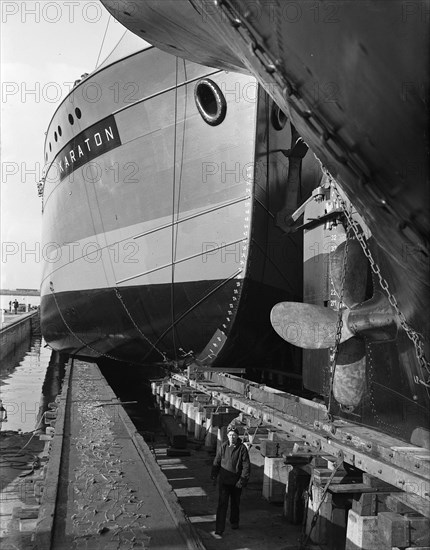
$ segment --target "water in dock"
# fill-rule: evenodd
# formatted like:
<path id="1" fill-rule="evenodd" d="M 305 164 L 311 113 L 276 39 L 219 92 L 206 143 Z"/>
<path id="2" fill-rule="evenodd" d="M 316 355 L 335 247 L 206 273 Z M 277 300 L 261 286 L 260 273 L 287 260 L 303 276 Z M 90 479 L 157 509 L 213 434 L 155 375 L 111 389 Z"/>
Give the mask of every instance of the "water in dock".
<path id="1" fill-rule="evenodd" d="M 9 354 L 2 363 L 0 367 L 0 393 L 3 404 L 8 412 L 8 420 L 2 424 L 2 431 L 10 430 L 28 432 L 34 430 L 37 424 L 40 406 L 42 399 L 42 389 L 51 355 L 51 350 L 45 347 L 45 341 L 40 336 L 30 338 L 19 346 L 14 354 Z"/>

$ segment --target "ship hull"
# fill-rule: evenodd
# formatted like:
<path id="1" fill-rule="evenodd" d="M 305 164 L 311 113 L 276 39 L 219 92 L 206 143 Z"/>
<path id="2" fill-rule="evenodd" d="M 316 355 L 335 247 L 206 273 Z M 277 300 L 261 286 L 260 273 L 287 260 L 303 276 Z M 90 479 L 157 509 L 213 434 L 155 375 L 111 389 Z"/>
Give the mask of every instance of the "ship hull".
<path id="1" fill-rule="evenodd" d="M 429 147 L 428 122 L 429 58 L 429 32 L 425 15 L 426 3 L 412 6 L 399 2 L 348 2 L 329 4 L 321 1 L 296 3 L 251 2 L 236 0 L 218 3 L 181 1 L 157 3 L 149 0 L 127 8 L 127 2 L 102 1 L 109 11 L 134 33 L 168 51 L 175 48 L 177 54 L 196 61 L 210 56 L 214 66 L 225 68 L 233 65 L 235 69 L 252 73 L 290 119 L 313 151 L 337 181 L 363 218 L 378 243 L 388 255 L 389 269 L 406 275 L 409 283 L 397 285 L 392 290 L 396 294 L 400 308 L 418 332 L 427 329 L 427 307 L 430 302 L 429 267 L 430 204 L 428 163 Z"/>
<path id="2" fill-rule="evenodd" d="M 370 425 L 414 443 L 429 446 L 428 437 L 415 439 L 415 427 L 428 428 L 430 375 L 428 307 L 430 303 L 429 268 L 429 219 L 428 150 L 429 31 L 425 14 L 429 3 L 407 4 L 400 2 L 300 2 L 250 2 L 246 0 L 158 2 L 148 0 L 132 7 L 127 1 L 102 0 L 107 9 L 131 31 L 161 48 L 197 62 L 210 58 L 212 66 L 252 73 L 289 119 L 332 177 L 344 200 L 363 230 L 363 252 L 369 260 L 362 270 L 369 282 L 362 306 L 380 290 L 391 307 L 398 333 L 389 341 L 378 341 L 376 328 L 367 329 L 355 336 L 358 348 L 366 350 L 360 358 L 363 376 L 362 395 L 350 413 L 341 409 L 332 396 L 333 368 L 330 350 L 304 350 L 303 355 L 303 381 L 305 388 L 325 396 L 329 410 L 350 420 Z M 336 198 L 332 196 L 314 209 L 304 210 L 303 239 L 304 289 L 298 301 L 336 309 L 343 289 L 334 289 L 331 279 L 329 249 L 337 235 L 334 230 L 325 231 L 331 222 L 317 222 L 318 216 L 324 218 Z M 299 333 L 301 319 L 283 319 L 284 325 L 298 325 Z M 280 359 L 278 363 L 288 371 L 289 366 Z M 341 224 L 351 230 L 345 218 Z"/>
<path id="3" fill-rule="evenodd" d="M 290 375 L 300 381 L 300 352 L 277 338 L 270 325 L 269 311 L 279 300 L 300 297 L 302 287 L 300 237 L 294 234 L 286 239 L 274 220 L 286 197 L 282 185 L 288 164 L 273 162 L 273 151 L 292 138 L 290 124 L 278 131 L 266 123 L 274 104 L 251 77 L 194 65 L 150 48 L 93 74 L 76 87 L 56 112 L 48 130 L 45 150 L 48 164 L 43 199 L 43 247 L 45 255 L 41 297 L 41 323 L 44 337 L 54 349 L 87 357 L 127 360 L 141 365 L 155 361 L 181 365 L 193 361 L 205 366 L 263 368 L 276 365 L 280 355 L 291 364 Z M 195 99 L 196 85 L 207 79 L 216 84 L 226 100 L 226 117 L 219 125 L 210 125 L 200 116 Z M 301 191 L 307 197 L 321 176 L 317 161 L 309 156 Z M 139 94 L 131 102 L 114 94 L 132 83 Z M 88 101 L 90 91 L 101 90 L 98 102 Z"/>

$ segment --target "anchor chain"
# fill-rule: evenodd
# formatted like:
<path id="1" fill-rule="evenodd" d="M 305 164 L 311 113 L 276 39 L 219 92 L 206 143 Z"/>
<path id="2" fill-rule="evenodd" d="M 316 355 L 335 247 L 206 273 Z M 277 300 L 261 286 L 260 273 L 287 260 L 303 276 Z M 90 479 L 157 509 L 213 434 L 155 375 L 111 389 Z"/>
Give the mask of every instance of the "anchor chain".
<path id="1" fill-rule="evenodd" d="M 53 283 L 51 280 L 50 285 L 50 290 L 53 296 L 57 309 L 62 320 L 67 329 L 73 337 L 74 337 L 83 345 L 81 349 L 85 347 L 87 348 L 96 354 L 96 356 L 102 356 L 116 361 L 120 361 L 119 359 L 106 353 L 101 352 L 92 347 L 90 344 L 85 342 L 79 335 L 75 333 L 66 320 L 59 306 L 56 296 Z"/>
<path id="2" fill-rule="evenodd" d="M 369 262 L 373 273 L 377 276 L 381 287 L 387 295 L 390 304 L 393 308 L 399 320 L 401 326 L 410 340 L 414 344 L 416 356 L 423 372 L 428 380 L 421 380 L 417 375 L 414 378 L 415 383 L 425 386 L 428 393 L 430 386 L 430 364 L 425 355 L 424 350 L 423 335 L 415 330 L 408 322 L 404 314 L 400 309 L 396 298 L 391 292 L 387 281 L 381 273 L 380 268 L 375 261 L 369 248 L 363 232 L 356 221 L 352 218 L 352 213 L 347 210 L 346 204 L 340 194 L 335 181 L 328 172 L 324 170 L 327 175 L 341 205 L 347 219 L 348 223 L 361 246 L 362 250 Z"/>
<path id="3" fill-rule="evenodd" d="M 91 344 L 86 342 L 72 329 L 67 321 L 64 316 L 58 303 L 54 288 L 52 281 L 50 283 L 50 290 L 53 296 L 57 309 L 62 320 L 67 329 L 73 337 L 74 337 L 85 347 L 90 350 L 98 356 L 105 357 L 109 359 L 117 361 L 121 361 L 120 359 L 105 352 L 100 351 L 91 346 Z M 163 362 L 168 362 L 166 355 L 162 352 L 154 345 L 150 341 L 142 332 L 132 317 L 121 296 L 117 288 L 115 288 L 116 295 L 122 304 L 127 314 L 135 327 L 149 345 L 157 351 L 163 358 Z"/>
<path id="4" fill-rule="evenodd" d="M 159 349 L 149 339 L 142 331 L 133 318 L 122 297 L 117 287 L 114 287 L 115 295 L 116 295 L 135 328 L 152 349 L 154 349 L 160 354 L 163 359 L 163 362 L 168 362 L 167 356 Z"/>
<path id="5" fill-rule="evenodd" d="M 343 305 L 343 297 L 345 284 L 346 272 L 348 257 L 348 242 L 349 226 L 346 231 L 345 251 L 344 251 L 342 271 L 340 288 L 338 312 L 336 330 L 335 344 L 330 353 L 330 369 L 331 375 L 329 393 L 329 400 L 327 410 L 327 416 L 330 421 L 332 418 L 332 413 L 331 409 L 332 403 L 334 378 L 336 367 L 336 363 L 342 334 L 343 322 L 342 316 L 344 308 Z"/>
<path id="6" fill-rule="evenodd" d="M 334 468 L 331 474 L 324 487 L 317 510 L 314 513 L 310 526 L 310 527 L 305 539 L 304 535 L 306 527 L 307 513 L 304 514 L 302 533 L 300 545 L 300 550 L 304 550 L 308 543 L 313 530 L 318 520 L 319 516 L 320 509 L 324 501 L 330 485 L 340 467 L 342 466 L 344 457 L 343 453 L 340 449 Z M 308 505 L 309 497 L 312 490 L 313 482 L 313 469 L 309 485 L 308 492 L 308 497 L 306 502 L 306 506 Z"/>

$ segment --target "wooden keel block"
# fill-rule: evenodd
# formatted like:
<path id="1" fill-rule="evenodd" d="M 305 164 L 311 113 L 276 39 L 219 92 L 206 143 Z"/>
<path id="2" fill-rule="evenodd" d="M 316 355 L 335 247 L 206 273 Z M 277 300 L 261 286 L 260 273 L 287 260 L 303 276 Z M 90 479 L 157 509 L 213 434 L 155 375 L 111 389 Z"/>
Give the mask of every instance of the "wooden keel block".
<path id="1" fill-rule="evenodd" d="M 177 449 L 185 449 L 187 444 L 187 437 L 184 428 L 178 424 L 178 423 L 172 416 L 166 415 L 161 415 L 161 424 L 165 432 L 169 439 L 171 446 Z"/>
<path id="2" fill-rule="evenodd" d="M 259 427 L 261 422 L 260 419 L 254 417 L 245 413 L 241 412 L 239 415 L 239 418 L 240 422 L 245 423 L 248 429 L 249 428 L 255 428 Z"/>
<path id="3" fill-rule="evenodd" d="M 346 541 L 345 550 L 382 550 L 383 547 L 379 538 L 378 527 L 378 516 L 361 516 L 352 510 L 349 510 L 348 517 Z"/>
<path id="4" fill-rule="evenodd" d="M 409 521 L 405 516 L 392 512 L 384 512 L 378 514 L 378 531 L 381 544 L 391 549 L 393 547 L 409 547 Z"/>
<path id="5" fill-rule="evenodd" d="M 266 457 L 271 457 L 273 458 L 282 456 L 282 453 L 288 454 L 292 452 L 295 442 L 294 440 L 290 441 L 272 441 L 266 440 L 261 442 L 261 454 Z"/>
<path id="6" fill-rule="evenodd" d="M 410 542 L 411 546 L 418 547 L 430 547 L 430 521 L 428 518 L 420 517 L 411 517 L 409 514 L 406 516 L 409 521 L 409 528 Z"/>
<path id="7" fill-rule="evenodd" d="M 352 510 L 356 513 L 361 516 L 375 516 L 377 513 L 378 501 L 378 497 L 377 493 L 364 493 L 360 495 L 355 495 L 352 502 Z"/>
<path id="8" fill-rule="evenodd" d="M 195 394 L 193 397 L 193 403 L 196 407 L 199 403 L 209 404 L 211 400 L 211 396 L 206 394 Z"/>
<path id="9" fill-rule="evenodd" d="M 285 494 L 288 481 L 289 472 L 292 470 L 292 467 L 285 464 L 282 458 L 271 458 L 265 457 L 264 462 L 264 473 L 262 493 L 263 497 L 270 502 L 275 503 L 284 503 Z"/>
<path id="10" fill-rule="evenodd" d="M 235 412 L 212 413 L 211 418 L 212 422 L 212 426 L 217 427 L 228 426 L 228 424 L 238 416 L 238 411 L 233 411 Z"/>
<path id="11" fill-rule="evenodd" d="M 205 414 L 205 418 L 208 419 L 210 419 L 212 414 L 216 411 L 217 407 L 216 405 L 203 405 L 203 410 Z"/>

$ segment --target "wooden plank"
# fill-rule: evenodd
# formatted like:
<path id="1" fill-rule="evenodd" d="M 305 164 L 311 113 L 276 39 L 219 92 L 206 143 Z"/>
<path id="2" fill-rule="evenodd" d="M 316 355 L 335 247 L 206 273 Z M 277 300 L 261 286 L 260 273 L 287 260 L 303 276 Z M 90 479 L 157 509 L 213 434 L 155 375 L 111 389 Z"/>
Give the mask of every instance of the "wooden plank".
<path id="1" fill-rule="evenodd" d="M 389 511 L 402 514 L 407 513 L 413 513 L 413 509 L 402 502 L 395 496 L 397 495 L 388 495 L 386 498 L 386 505 Z"/>
<path id="2" fill-rule="evenodd" d="M 209 403 L 211 399 L 211 396 L 206 394 L 200 393 L 198 394 L 194 394 L 193 397 L 193 401 L 194 405 L 198 405 L 200 403 Z"/>
<path id="3" fill-rule="evenodd" d="M 349 484 L 345 483 L 346 484 L 334 484 L 333 486 L 329 486 L 329 491 L 333 493 L 376 493 L 374 492 L 381 493 L 391 493 L 396 491 L 401 492 L 401 489 L 396 488 L 392 487 L 388 489 L 383 487 L 371 487 L 363 483 L 353 483 Z"/>
<path id="4" fill-rule="evenodd" d="M 388 483 L 374 476 L 367 473 L 363 473 L 363 483 L 368 486 L 371 487 L 376 488 L 380 488 L 393 489 L 394 487 Z"/>
<path id="5" fill-rule="evenodd" d="M 321 469 L 314 469 L 314 483 L 318 485 L 325 485 L 331 477 L 332 471 L 328 470 L 329 471 L 321 471 Z M 346 474 L 339 473 L 334 476 L 331 481 L 331 484 L 340 484 L 344 478 Z"/>
<path id="6" fill-rule="evenodd" d="M 411 453 L 416 454 L 416 453 L 430 456 L 430 451 L 422 447 L 406 446 L 394 446 L 390 448 L 394 451 Z"/>
<path id="7" fill-rule="evenodd" d="M 412 493 L 402 492 L 403 493 L 392 494 L 392 497 L 396 499 L 416 511 L 417 511 L 425 517 L 430 518 L 430 506 L 428 501 Z"/>

